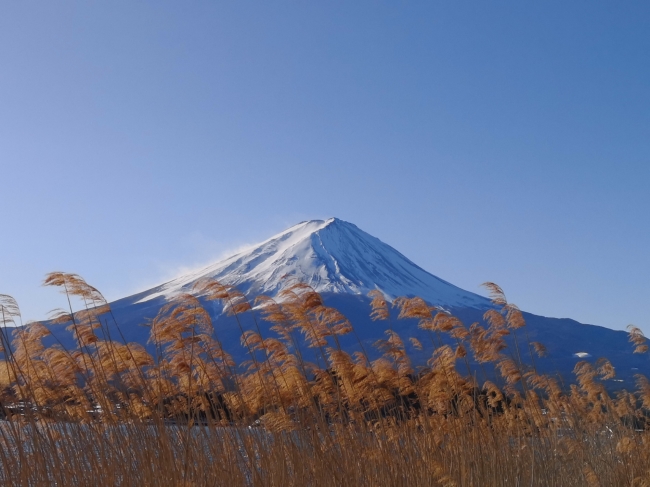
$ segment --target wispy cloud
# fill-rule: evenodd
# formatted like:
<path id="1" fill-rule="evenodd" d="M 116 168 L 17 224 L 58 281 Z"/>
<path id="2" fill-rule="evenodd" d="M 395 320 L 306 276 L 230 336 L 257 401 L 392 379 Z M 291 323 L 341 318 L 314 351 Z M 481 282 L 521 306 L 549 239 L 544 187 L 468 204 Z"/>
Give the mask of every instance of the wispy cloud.
<path id="1" fill-rule="evenodd" d="M 125 287 L 116 289 L 106 295 L 110 301 L 138 293 L 186 275 L 194 273 L 253 247 L 255 243 L 230 243 L 226 245 L 221 241 L 208 237 L 200 231 L 196 231 L 184 238 L 181 246 L 185 248 L 179 260 L 154 262 L 152 272 L 144 278 L 138 278 L 129 283 Z M 186 257 L 190 255 L 191 261 Z M 179 262 L 182 258 L 183 262 Z"/>

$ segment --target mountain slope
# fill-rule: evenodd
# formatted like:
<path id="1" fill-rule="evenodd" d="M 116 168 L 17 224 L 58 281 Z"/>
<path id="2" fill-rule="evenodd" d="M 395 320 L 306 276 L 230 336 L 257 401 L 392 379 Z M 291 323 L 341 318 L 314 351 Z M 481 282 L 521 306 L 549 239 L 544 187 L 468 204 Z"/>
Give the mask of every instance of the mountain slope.
<path id="1" fill-rule="evenodd" d="M 192 274 L 181 277 L 140 295 L 139 303 L 162 296 L 168 298 L 182 291 L 189 291 L 194 283 L 201 278 L 210 277 L 223 283 L 236 286 L 242 291 L 252 295 L 265 294 L 273 295 L 292 278 L 308 284 L 321 293 L 367 294 L 370 290 L 379 289 L 390 299 L 399 296 L 420 296 L 435 306 L 483 308 L 489 307 L 489 301 L 485 298 L 457 287 L 423 270 L 394 249 L 350 223 L 334 218 L 326 220 L 316 220 L 299 223 L 254 247 Z"/>

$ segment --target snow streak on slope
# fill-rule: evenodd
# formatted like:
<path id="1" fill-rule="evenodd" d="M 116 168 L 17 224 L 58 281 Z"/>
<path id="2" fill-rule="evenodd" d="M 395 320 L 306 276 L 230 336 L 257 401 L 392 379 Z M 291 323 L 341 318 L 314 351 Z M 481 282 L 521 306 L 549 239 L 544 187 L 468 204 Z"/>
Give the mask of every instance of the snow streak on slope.
<path id="1" fill-rule="evenodd" d="M 254 247 L 195 273 L 178 278 L 141 295 L 140 303 L 161 296 L 168 298 L 180 292 L 189 291 L 193 283 L 204 277 L 212 277 L 225 284 L 233 285 L 249 295 L 267 294 L 272 296 L 292 278 L 311 285 L 317 292 L 326 293 L 367 294 L 370 290 L 379 289 L 389 298 L 400 296 L 420 296 L 431 304 L 440 306 L 484 308 L 489 307 L 489 301 L 485 298 L 461 289 L 423 270 L 394 249 L 349 223 L 335 218 L 324 220 L 316 220 L 300 223 Z"/>

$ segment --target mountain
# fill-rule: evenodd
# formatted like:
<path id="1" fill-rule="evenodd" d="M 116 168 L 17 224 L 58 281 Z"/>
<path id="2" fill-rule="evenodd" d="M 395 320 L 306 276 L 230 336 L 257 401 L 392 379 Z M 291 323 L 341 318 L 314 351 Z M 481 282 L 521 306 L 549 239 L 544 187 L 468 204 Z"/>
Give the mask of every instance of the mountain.
<path id="1" fill-rule="evenodd" d="M 123 335 L 126 340 L 147 343 L 149 329 L 140 325 L 153 318 L 161 307 L 177 294 L 191 292 L 195 283 L 204 278 L 213 278 L 224 284 L 234 285 L 252 300 L 259 294 L 274 296 L 288 283 L 297 280 L 308 284 L 321 294 L 327 304 L 337 308 L 351 320 L 357 334 L 373 359 L 380 354 L 371 345 L 383 336 L 389 324 L 370 320 L 369 291 L 378 289 L 390 300 L 398 296 L 420 296 L 430 304 L 449 311 L 467 324 L 482 322 L 484 313 L 493 304 L 486 298 L 459 288 L 422 269 L 393 248 L 348 222 L 332 218 L 302 222 L 253 247 L 212 265 L 111 304 L 119 328 L 111 331 L 113 337 Z M 527 324 L 520 339 L 542 342 L 548 350 L 548 357 L 535 360 L 538 371 L 557 373 L 570 379 L 573 368 L 580 359 L 594 360 L 603 356 L 609 358 L 616 368 L 617 377 L 607 384 L 612 388 L 633 386 L 635 373 L 649 373 L 650 363 L 646 355 L 634 355 L 626 333 L 597 326 L 581 324 L 573 320 L 550 318 L 524 313 Z M 240 344 L 241 326 L 251 329 L 254 325 L 250 312 L 240 316 L 240 322 L 225 314 L 219 302 L 204 302 L 212 317 L 215 330 L 220 340 L 237 361 L 247 360 L 246 354 Z M 428 332 L 419 329 L 415 320 L 397 320 L 394 312 L 392 327 L 404 340 L 415 365 L 424 365 L 431 355 L 433 344 Z M 357 349 L 356 337 L 347 335 L 341 338 L 343 348 Z M 421 351 L 410 347 L 409 337 L 418 338 L 426 347 Z M 261 322 L 262 330 L 267 337 L 268 325 Z M 69 340 L 56 331 L 61 341 Z"/>

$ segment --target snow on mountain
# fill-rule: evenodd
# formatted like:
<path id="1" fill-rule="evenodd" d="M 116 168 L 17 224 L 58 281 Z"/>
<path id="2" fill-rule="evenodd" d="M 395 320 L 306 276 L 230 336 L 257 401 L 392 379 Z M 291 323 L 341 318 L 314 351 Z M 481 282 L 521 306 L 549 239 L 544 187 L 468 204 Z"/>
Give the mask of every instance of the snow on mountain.
<path id="1" fill-rule="evenodd" d="M 311 285 L 317 292 L 364 295 L 374 289 L 379 289 L 390 299 L 399 296 L 420 296 L 433 305 L 448 307 L 463 307 L 483 309 L 491 306 L 488 299 L 461 289 L 423 270 L 393 248 L 350 223 L 334 218 L 302 222 L 249 249 L 197 272 L 183 276 L 139 295 L 139 303 L 162 297 L 169 298 L 180 292 L 188 292 L 197 280 L 208 277 L 216 279 L 222 283 L 236 286 L 243 292 L 253 295 L 261 294 L 274 295 L 292 278 Z"/>

